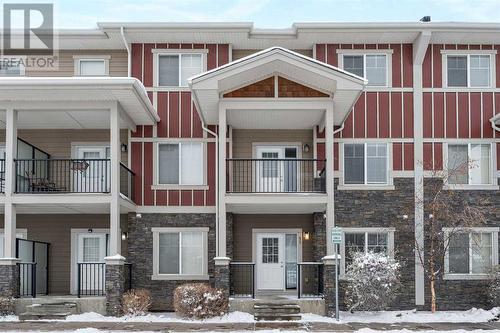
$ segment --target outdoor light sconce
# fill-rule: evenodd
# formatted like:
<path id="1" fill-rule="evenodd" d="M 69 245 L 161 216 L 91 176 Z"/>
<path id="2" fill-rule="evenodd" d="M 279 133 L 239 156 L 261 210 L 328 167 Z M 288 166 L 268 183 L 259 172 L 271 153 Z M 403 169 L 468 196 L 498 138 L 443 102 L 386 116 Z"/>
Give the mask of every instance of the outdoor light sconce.
<path id="1" fill-rule="evenodd" d="M 128 151 L 128 147 L 127 144 L 121 144 L 121 152 L 125 153 L 126 152 Z"/>
<path id="2" fill-rule="evenodd" d="M 122 240 L 124 241 L 128 239 L 128 232 L 122 232 L 121 237 Z"/>
<path id="3" fill-rule="evenodd" d="M 309 240 L 310 238 L 310 233 L 306 231 L 307 232 L 303 232 L 303 239 L 305 240 Z"/>
<path id="4" fill-rule="evenodd" d="M 408 215 L 404 214 L 406 215 L 402 215 L 402 217 L 404 220 L 408 219 Z"/>
<path id="5" fill-rule="evenodd" d="M 93 231 L 92 227 L 91 229 L 90 227 L 87 231 L 89 232 L 87 233 L 92 233 Z"/>
<path id="6" fill-rule="evenodd" d="M 311 150 L 310 149 L 309 143 L 308 145 L 307 143 L 303 145 L 303 150 L 306 154 L 307 153 Z"/>
<path id="7" fill-rule="evenodd" d="M 136 218 L 138 219 L 142 218 L 142 214 L 140 213 L 136 213 Z"/>

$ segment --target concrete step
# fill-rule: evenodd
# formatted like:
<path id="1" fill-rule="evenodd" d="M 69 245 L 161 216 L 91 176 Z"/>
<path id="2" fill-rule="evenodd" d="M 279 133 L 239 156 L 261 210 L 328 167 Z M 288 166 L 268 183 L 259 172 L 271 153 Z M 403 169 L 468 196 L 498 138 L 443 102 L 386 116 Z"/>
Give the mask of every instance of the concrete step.
<path id="1" fill-rule="evenodd" d="M 26 320 L 49 319 L 64 319 L 67 315 L 77 314 L 77 307 L 76 303 L 70 302 L 59 302 L 57 303 L 52 303 L 34 304 L 26 306 L 26 311 L 19 316 L 20 320 Z"/>
<path id="2" fill-rule="evenodd" d="M 298 314 L 287 314 L 275 313 L 273 314 L 270 313 L 266 314 L 254 314 L 254 319 L 257 321 L 287 321 L 300 320 L 302 315 Z"/>

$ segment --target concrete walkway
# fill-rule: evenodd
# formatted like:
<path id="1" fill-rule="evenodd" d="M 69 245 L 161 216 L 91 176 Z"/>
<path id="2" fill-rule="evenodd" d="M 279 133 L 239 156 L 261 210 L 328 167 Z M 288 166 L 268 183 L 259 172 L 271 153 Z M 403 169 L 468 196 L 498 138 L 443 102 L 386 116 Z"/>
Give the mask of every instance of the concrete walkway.
<path id="1" fill-rule="evenodd" d="M 142 322 L 138 323 L 126 322 L 61 322 L 34 321 L 30 322 L 0 322 L 0 332 L 11 331 L 25 332 L 28 331 L 69 331 L 81 328 L 94 328 L 102 330 L 117 331 L 154 331 L 159 332 L 184 331 L 219 331 L 223 332 L 236 331 L 248 331 L 277 329 L 282 330 L 298 330 L 320 332 L 318 331 L 328 332 L 352 332 L 364 328 L 370 328 L 376 330 L 398 330 L 405 329 L 417 331 L 428 330 L 446 331 L 462 329 L 465 330 L 487 330 L 500 332 L 500 322 L 482 323 L 401 323 L 394 324 L 374 323 L 352 323 L 340 324 L 316 322 L 267 322 L 245 323 L 146 323 Z"/>

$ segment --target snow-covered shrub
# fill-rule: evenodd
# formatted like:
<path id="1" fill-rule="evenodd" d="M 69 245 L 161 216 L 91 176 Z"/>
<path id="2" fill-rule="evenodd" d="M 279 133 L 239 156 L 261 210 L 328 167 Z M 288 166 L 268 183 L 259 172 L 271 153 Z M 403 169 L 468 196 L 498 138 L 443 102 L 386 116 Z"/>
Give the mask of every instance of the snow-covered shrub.
<path id="1" fill-rule="evenodd" d="M 124 315 L 133 316 L 138 316 L 145 315 L 151 307 L 151 294 L 148 290 L 144 289 L 132 289 L 123 294 L 122 299 L 122 309 Z"/>
<path id="2" fill-rule="evenodd" d="M 209 285 L 201 283 L 194 283 L 192 284 L 187 284 L 177 287 L 174 292 L 174 309 L 176 313 L 183 317 L 200 319 L 218 316 L 220 316 L 228 312 L 228 299 L 225 295 L 223 290 L 210 287 Z"/>
<path id="3" fill-rule="evenodd" d="M 0 316 L 13 315 L 15 312 L 15 299 L 11 297 L 0 297 Z"/>
<path id="4" fill-rule="evenodd" d="M 500 265 L 494 267 L 491 273 L 491 278 L 488 292 L 490 300 L 493 306 L 498 307 L 500 307 Z"/>
<path id="5" fill-rule="evenodd" d="M 353 252 L 351 255 L 352 259 L 351 263 L 347 265 L 345 277 L 347 281 L 346 296 L 346 303 L 350 311 L 359 310 L 370 311 L 385 310 L 394 299 L 397 291 L 400 285 L 400 265 L 396 260 L 389 258 L 386 254 L 370 252 L 366 253 L 362 252 Z"/>

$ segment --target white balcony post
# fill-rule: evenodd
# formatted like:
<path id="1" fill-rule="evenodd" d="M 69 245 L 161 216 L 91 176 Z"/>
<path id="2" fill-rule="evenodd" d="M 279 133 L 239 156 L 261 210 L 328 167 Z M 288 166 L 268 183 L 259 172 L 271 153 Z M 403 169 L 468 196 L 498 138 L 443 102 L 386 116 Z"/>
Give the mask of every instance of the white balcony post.
<path id="1" fill-rule="evenodd" d="M 16 258 L 16 207 L 12 202 L 12 195 L 15 191 L 16 171 L 14 161 L 17 155 L 17 123 L 18 119 L 17 110 L 15 110 L 11 107 L 6 108 L 6 136 L 5 140 L 6 144 L 5 149 L 5 194 L 4 235 L 4 257 L 6 260 Z"/>
<path id="2" fill-rule="evenodd" d="M 218 155 L 219 160 L 218 167 L 219 167 L 218 174 L 219 193 L 218 194 L 218 204 L 219 208 L 218 219 L 216 234 L 217 247 L 216 256 L 218 258 L 226 258 L 226 208 L 225 204 L 226 184 L 226 142 L 227 130 L 226 107 L 221 102 L 219 105 L 219 112 Z"/>
<path id="3" fill-rule="evenodd" d="M 326 188 L 328 200 L 326 207 L 326 242 L 327 256 L 330 256 L 334 254 L 334 249 L 330 239 L 331 229 L 335 226 L 334 215 L 334 141 L 333 131 L 334 127 L 334 108 L 333 101 L 325 111 L 325 146 L 326 168 Z"/>
<path id="4" fill-rule="evenodd" d="M 111 169 L 110 173 L 111 181 L 110 225 L 110 247 L 109 252 L 110 256 L 121 255 L 120 213 L 120 162 L 121 158 L 120 147 L 120 114 L 119 105 L 116 103 L 111 106 L 110 111 L 110 165 Z"/>

